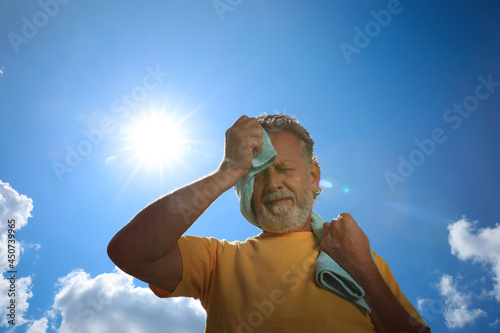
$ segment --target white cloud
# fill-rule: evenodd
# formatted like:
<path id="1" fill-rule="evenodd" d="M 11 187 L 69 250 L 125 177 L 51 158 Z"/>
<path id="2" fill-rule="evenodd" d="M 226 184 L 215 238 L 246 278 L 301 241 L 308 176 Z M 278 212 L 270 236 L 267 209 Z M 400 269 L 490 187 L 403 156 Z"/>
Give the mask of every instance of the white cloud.
<path id="1" fill-rule="evenodd" d="M 418 298 L 417 301 L 417 308 L 419 311 L 423 311 L 425 308 L 425 304 L 429 301 L 428 299 L 424 299 Z"/>
<path id="2" fill-rule="evenodd" d="M 24 195 L 21 195 L 8 184 L 10 183 L 3 183 L 0 179 L 0 221 L 3 221 L 0 224 L 0 258 L 8 258 L 7 254 L 8 248 L 7 242 L 8 234 L 8 225 L 7 221 L 14 221 L 15 227 L 15 232 L 19 231 L 22 227 L 26 226 L 28 218 L 31 217 L 31 212 L 33 208 L 32 200 Z M 18 260 L 21 251 L 19 247 L 20 245 L 19 239 L 14 238 L 15 242 L 11 242 L 11 246 L 15 246 L 15 252 L 16 260 Z M 8 268 L 9 263 L 5 260 L 0 260 L 0 272 L 4 273 Z"/>
<path id="3" fill-rule="evenodd" d="M 453 277 L 444 273 L 438 285 L 439 293 L 445 298 L 445 309 L 444 311 L 445 323 L 448 328 L 461 328 L 480 317 L 486 316 L 486 313 L 480 309 L 469 309 L 471 295 L 463 292 L 459 291 L 456 285 L 453 281 Z"/>
<path id="4" fill-rule="evenodd" d="M 494 228 L 482 228 L 476 231 L 476 226 L 477 222 L 470 222 L 465 217 L 460 220 L 448 226 L 449 232 L 449 241 L 452 253 L 462 260 L 471 259 L 476 262 L 480 262 L 492 265 L 494 285 L 494 289 L 492 293 L 496 300 L 500 302 L 500 225 L 496 224 Z"/>
<path id="5" fill-rule="evenodd" d="M 29 306 L 29 300 L 33 295 L 32 291 L 32 276 L 23 277 L 16 273 L 15 297 L 16 313 L 16 327 L 27 323 L 26 332 L 35 333 L 57 332 L 62 333 L 109 332 L 134 333 L 139 332 L 173 332 L 186 333 L 203 332 L 207 315 L 199 302 L 189 298 L 161 299 L 157 297 L 147 288 L 135 286 L 132 277 L 115 268 L 113 273 L 101 274 L 94 278 L 82 270 L 75 270 L 60 279 L 52 307 L 43 318 L 28 321 L 25 316 Z M 0 221 L 15 220 L 16 232 L 25 226 L 33 208 L 32 200 L 11 188 L 9 184 L 0 181 Z M 9 304 L 11 299 L 8 295 L 10 281 L 5 277 L 10 276 L 8 262 L 0 259 L 0 271 L 4 276 L 0 281 L 0 304 Z M 0 258 L 7 258 L 8 252 L 8 223 L 0 223 Z M 22 249 L 20 240 L 16 238 L 16 249 L 15 253 L 17 262 L 24 250 L 41 248 L 38 244 L 25 244 Z M 11 332 L 14 327 L 8 323 L 8 310 L 6 306 L 0 306 L 0 327 L 7 327 Z"/>
<path id="6" fill-rule="evenodd" d="M 135 286 L 132 277 L 115 268 L 113 273 L 101 274 L 94 278 L 90 278 L 89 274 L 81 270 L 75 270 L 59 279 L 59 289 L 54 299 L 53 309 L 47 319 L 54 321 L 61 318 L 60 327 L 56 330 L 60 333 L 113 332 L 129 333 L 144 332 L 173 332 L 186 333 L 203 332 L 207 315 L 199 302 L 189 298 L 161 299 L 155 296 L 149 289 Z"/>
<path id="7" fill-rule="evenodd" d="M 43 319 L 33 321 L 30 326 L 29 325 L 25 333 L 46 333 L 48 326 L 48 319 L 46 318 L 41 318 Z"/>
<path id="8" fill-rule="evenodd" d="M 488 324 L 488 326 L 492 327 L 493 328 L 494 328 L 500 324 L 500 319 L 497 318 L 494 322 Z"/>
<path id="9" fill-rule="evenodd" d="M 29 306 L 28 300 L 33 296 L 31 291 L 32 285 L 32 281 L 31 276 L 22 277 L 18 273 L 9 273 L 8 270 L 15 270 L 15 267 L 8 267 L 11 263 L 17 266 L 22 250 L 20 240 L 16 238 L 8 238 L 8 231 L 9 227 L 7 221 L 11 224 L 15 224 L 15 229 L 14 237 L 21 228 L 25 226 L 33 208 L 32 199 L 20 194 L 7 183 L 3 183 L 0 179 L 0 222 L 0 258 L 0 272 L 4 278 L 0 280 L 0 304 L 10 306 L 11 300 L 15 300 L 15 321 L 16 327 L 27 322 L 24 317 Z M 12 311 L 5 306 L 0 306 L 0 327 L 13 327 L 7 321 L 14 318 L 8 316 Z M 6 259 L 9 258 L 8 254 L 15 256 L 15 262 L 9 263 Z M 11 288 L 11 278 L 12 274 L 15 280 L 15 288 Z"/>
<path id="10" fill-rule="evenodd" d="M 478 298 L 490 297 L 494 296 L 500 302 L 500 225 L 496 224 L 493 228 L 489 227 L 485 228 L 477 228 L 477 222 L 471 222 L 464 217 L 448 226 L 449 234 L 448 240 L 451 248 L 451 253 L 456 256 L 461 260 L 471 260 L 475 263 L 482 263 L 491 265 L 494 285 L 493 291 L 489 291 L 483 290 L 476 294 L 459 289 L 452 276 L 444 274 L 437 285 L 440 293 L 444 300 L 444 315 L 447 328 L 461 328 L 473 322 L 478 318 L 487 316 L 486 312 L 478 308 L 473 308 L 472 303 L 472 297 Z M 425 308 L 427 300 L 420 300 L 416 303 L 419 309 Z M 487 277 L 482 278 L 468 285 L 472 286 L 477 282 L 484 284 Z M 488 325 L 492 327 L 498 326 L 500 320 L 497 319 Z"/>

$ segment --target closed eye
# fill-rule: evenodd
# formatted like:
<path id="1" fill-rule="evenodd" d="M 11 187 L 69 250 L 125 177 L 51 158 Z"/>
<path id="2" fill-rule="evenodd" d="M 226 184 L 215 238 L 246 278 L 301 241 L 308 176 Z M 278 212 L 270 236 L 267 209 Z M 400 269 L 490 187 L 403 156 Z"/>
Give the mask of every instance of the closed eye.
<path id="1" fill-rule="evenodd" d="M 286 168 L 276 167 L 273 169 L 277 172 L 281 173 L 285 173 L 296 170 L 293 168 Z M 258 180 L 259 180 L 263 177 L 268 174 L 269 170 L 270 169 L 266 169 L 255 175 L 255 179 Z"/>

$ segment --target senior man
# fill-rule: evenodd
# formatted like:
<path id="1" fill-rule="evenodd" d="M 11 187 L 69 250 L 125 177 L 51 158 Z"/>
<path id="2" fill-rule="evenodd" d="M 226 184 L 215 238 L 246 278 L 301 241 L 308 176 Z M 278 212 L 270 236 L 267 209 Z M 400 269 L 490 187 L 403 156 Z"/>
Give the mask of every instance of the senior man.
<path id="1" fill-rule="evenodd" d="M 153 292 L 160 297 L 186 296 L 199 299 L 207 312 L 206 332 L 220 333 L 285 332 L 431 332 L 428 327 L 402 292 L 384 260 L 370 249 L 368 238 L 350 214 L 344 212 L 332 221 L 320 225 L 321 240 L 315 234 L 314 225 L 318 219 L 312 209 L 319 192 L 320 169 L 313 151 L 314 143 L 310 134 L 292 116 L 277 114 L 250 118 L 243 115 L 227 130 L 223 160 L 217 170 L 201 179 L 165 195 L 139 212 L 109 243 L 108 255 L 125 272 L 149 284 Z M 276 153 L 269 166 L 252 176 L 253 186 L 250 190 L 251 208 L 243 215 L 255 216 L 250 221 L 263 229 L 262 233 L 243 242 L 229 242 L 212 238 L 185 236 L 185 232 L 210 205 L 223 193 L 251 174 L 256 160 L 264 154 L 267 137 Z M 323 253 L 333 263 L 341 267 L 361 290 L 362 300 L 354 301 L 319 284 L 316 276 L 315 265 Z"/>

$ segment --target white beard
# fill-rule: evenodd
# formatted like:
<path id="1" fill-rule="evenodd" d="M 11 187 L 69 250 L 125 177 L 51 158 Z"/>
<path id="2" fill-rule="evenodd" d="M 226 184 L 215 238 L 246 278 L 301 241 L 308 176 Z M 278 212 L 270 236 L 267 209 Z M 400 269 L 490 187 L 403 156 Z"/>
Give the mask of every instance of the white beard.
<path id="1" fill-rule="evenodd" d="M 254 209 L 257 220 L 260 224 L 263 230 L 268 232 L 280 234 L 299 230 L 303 227 L 311 213 L 313 202 L 313 194 L 311 190 L 306 189 L 303 194 L 303 198 L 299 206 L 296 196 L 293 192 L 289 192 L 281 191 L 267 194 L 262 199 L 262 203 L 282 199 L 293 199 L 293 205 L 291 208 L 285 204 L 275 205 L 269 210 L 263 203 L 260 211 Z"/>

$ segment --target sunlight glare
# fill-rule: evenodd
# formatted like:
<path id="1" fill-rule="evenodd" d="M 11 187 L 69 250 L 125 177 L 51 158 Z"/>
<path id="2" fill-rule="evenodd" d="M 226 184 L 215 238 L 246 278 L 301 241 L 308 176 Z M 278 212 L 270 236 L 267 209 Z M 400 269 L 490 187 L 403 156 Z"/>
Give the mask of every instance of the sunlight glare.
<path id="1" fill-rule="evenodd" d="M 130 137 L 131 143 L 131 147 L 134 152 L 134 157 L 139 159 L 141 165 L 156 169 L 160 169 L 164 166 L 168 165 L 175 160 L 179 160 L 180 156 L 183 151 L 183 145 L 184 141 L 181 130 L 178 123 L 170 116 L 160 113 L 153 112 L 136 122 L 131 130 Z"/>

